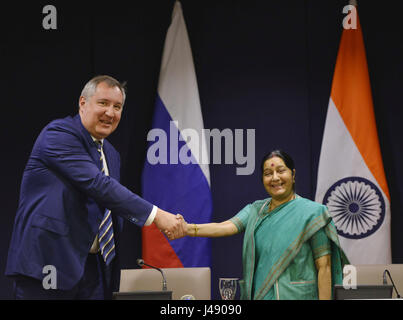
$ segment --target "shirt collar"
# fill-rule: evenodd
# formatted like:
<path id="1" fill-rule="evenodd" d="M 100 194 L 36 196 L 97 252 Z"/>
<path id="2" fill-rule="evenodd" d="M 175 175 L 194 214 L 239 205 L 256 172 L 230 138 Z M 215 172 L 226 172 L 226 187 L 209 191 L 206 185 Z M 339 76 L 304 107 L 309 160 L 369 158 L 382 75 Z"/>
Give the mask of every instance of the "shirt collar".
<path id="1" fill-rule="evenodd" d="M 101 142 L 102 147 L 103 145 L 104 139 L 97 139 L 91 135 L 91 137 L 95 143 L 100 142 Z"/>

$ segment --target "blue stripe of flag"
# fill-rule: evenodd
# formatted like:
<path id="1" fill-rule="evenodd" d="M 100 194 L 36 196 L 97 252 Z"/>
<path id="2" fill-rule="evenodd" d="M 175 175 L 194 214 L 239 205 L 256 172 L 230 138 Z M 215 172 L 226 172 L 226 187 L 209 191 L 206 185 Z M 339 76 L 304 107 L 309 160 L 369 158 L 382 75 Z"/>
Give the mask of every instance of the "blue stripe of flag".
<path id="1" fill-rule="evenodd" d="M 206 178 L 198 164 L 183 164 L 179 162 L 178 164 L 169 164 L 170 144 L 170 122 L 172 119 L 158 94 L 156 101 L 152 128 L 161 128 L 166 133 L 167 139 L 167 156 L 168 164 L 161 164 L 151 165 L 146 159 L 143 174 L 143 197 L 160 208 L 173 213 L 181 213 L 185 218 L 188 223 L 207 223 L 211 221 L 212 209 L 212 200 L 210 188 Z M 181 261 L 184 267 L 207 267 L 211 265 L 211 241 L 207 238 L 199 238 L 187 237 L 169 242 Z M 178 151 L 185 145 L 185 141 L 178 141 Z M 176 139 L 178 140 L 179 131 L 176 129 Z M 150 142 L 151 145 L 156 142 Z M 188 151 L 190 155 L 190 149 Z"/>

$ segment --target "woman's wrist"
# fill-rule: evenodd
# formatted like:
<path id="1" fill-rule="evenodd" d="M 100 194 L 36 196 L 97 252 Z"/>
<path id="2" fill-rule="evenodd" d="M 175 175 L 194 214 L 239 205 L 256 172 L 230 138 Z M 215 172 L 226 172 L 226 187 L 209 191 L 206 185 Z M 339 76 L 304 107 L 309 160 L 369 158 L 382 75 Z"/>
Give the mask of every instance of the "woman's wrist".
<path id="1" fill-rule="evenodd" d="M 187 227 L 187 235 L 193 237 L 197 237 L 199 232 L 199 226 L 196 224 L 188 224 Z"/>

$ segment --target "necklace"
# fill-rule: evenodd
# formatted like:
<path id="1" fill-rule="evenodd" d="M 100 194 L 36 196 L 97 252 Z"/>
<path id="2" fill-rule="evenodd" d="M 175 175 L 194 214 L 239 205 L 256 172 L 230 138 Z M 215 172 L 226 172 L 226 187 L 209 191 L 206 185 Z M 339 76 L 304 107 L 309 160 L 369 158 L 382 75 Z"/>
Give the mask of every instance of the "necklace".
<path id="1" fill-rule="evenodd" d="M 273 200 L 271 200 L 269 205 L 268 212 L 270 212 L 274 209 L 273 206 Z"/>

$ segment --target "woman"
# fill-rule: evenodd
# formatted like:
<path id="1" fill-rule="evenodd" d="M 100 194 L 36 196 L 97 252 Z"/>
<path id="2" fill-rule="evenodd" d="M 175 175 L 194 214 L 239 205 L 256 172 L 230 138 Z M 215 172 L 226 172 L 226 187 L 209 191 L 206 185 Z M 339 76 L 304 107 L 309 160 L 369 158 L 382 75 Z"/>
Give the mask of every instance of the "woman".
<path id="1" fill-rule="evenodd" d="M 202 237 L 219 237 L 233 235 L 244 231 L 243 258 L 243 266 L 244 278 L 240 281 L 241 293 L 241 299 L 331 299 L 333 284 L 341 284 L 343 264 L 349 263 L 340 247 L 335 227 L 325 206 L 299 196 L 295 192 L 295 169 L 293 160 L 284 152 L 277 150 L 265 156 L 262 162 L 262 180 L 265 188 L 270 197 L 266 199 L 249 204 L 234 217 L 221 223 L 195 224 L 187 224 L 187 235 Z"/>

